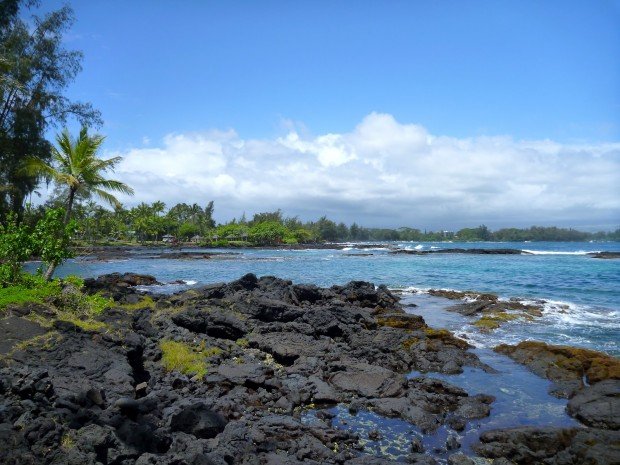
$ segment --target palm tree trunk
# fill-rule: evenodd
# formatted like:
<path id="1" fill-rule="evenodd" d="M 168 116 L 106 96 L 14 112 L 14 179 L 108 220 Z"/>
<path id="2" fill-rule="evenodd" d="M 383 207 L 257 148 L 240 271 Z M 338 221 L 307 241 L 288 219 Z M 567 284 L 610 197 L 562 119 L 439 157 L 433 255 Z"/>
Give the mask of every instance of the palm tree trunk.
<path id="1" fill-rule="evenodd" d="M 74 188 L 70 188 L 69 193 L 67 205 L 67 209 L 65 213 L 64 223 L 65 227 L 69 222 L 71 215 L 75 194 L 75 190 Z"/>

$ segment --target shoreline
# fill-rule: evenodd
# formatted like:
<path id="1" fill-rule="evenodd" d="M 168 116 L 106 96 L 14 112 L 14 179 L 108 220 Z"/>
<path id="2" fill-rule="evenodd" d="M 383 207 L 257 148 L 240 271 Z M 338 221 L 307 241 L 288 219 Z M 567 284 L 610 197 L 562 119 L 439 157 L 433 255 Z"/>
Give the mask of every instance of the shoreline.
<path id="1" fill-rule="evenodd" d="M 393 457 L 371 458 L 382 439 L 382 430 L 362 432 L 362 439 L 339 423 L 341 416 L 369 412 L 384 418 L 397 418 L 419 429 L 419 435 L 411 435 L 405 458 L 411 463 L 445 463 L 448 457 L 470 464 L 460 451 L 464 431 L 493 414 L 494 392 L 472 394 L 432 374 L 451 375 L 473 368 L 492 377 L 495 370 L 478 359 L 468 342 L 445 330 L 429 327 L 413 308 L 405 312 L 398 297 L 384 287 L 361 282 L 323 288 L 275 278 L 247 275 L 233 282 L 202 286 L 171 295 L 146 295 L 133 288 L 137 284 L 153 284 L 156 278 L 120 273 L 86 280 L 86 290 L 108 294 L 118 305 L 96 318 L 104 329 L 94 330 L 56 321 L 32 342 L 28 337 L 0 365 L 0 399 L 27 412 L 34 406 L 42 412 L 31 422 L 40 429 L 51 415 L 66 419 L 54 427 L 59 443 L 73 441 L 71 448 L 58 444 L 52 449 L 82 461 L 94 442 L 103 440 L 108 457 L 124 453 L 128 459 L 189 460 L 185 441 L 190 440 L 216 463 L 228 454 L 235 464 L 252 455 L 268 462 L 293 454 L 326 463 L 392 463 Z M 509 453 L 515 464 L 535 463 L 531 459 L 545 453 L 551 463 L 581 463 L 584 444 L 614 442 L 617 427 L 607 408 L 610 392 L 618 388 L 618 360 L 595 352 L 531 345 L 501 349 L 516 354 L 513 358 L 527 366 L 530 359 L 539 361 L 529 369 L 554 381 L 572 402 L 568 413 L 588 426 L 508 429 L 481 433 L 479 442 L 462 450 L 492 458 L 505 457 L 508 450 L 519 450 L 521 455 Z M 28 445 L 17 430 L 9 435 L 15 445 L 8 453 L 39 454 L 46 438 L 40 434 Z M 497 310 L 498 301 L 487 294 L 459 304 L 462 315 L 484 301 L 473 313 Z M 25 306 L 7 316 L 14 325 L 44 310 Z M 614 450 L 591 445 L 587 452 L 602 464 L 614 456 Z M 575 360 L 588 365 L 587 385 Z M 545 433 L 549 441 L 533 446 L 531 439 Z M 305 412 L 313 411 L 318 422 L 305 424 Z M 565 366 L 564 372 L 541 370 L 541 363 L 546 367 Z M 193 361 L 188 368 L 178 358 L 182 352 Z M 463 300 L 465 293 L 452 294 L 453 300 Z M 22 404 L 18 397 L 25 395 L 31 404 Z M 172 348 L 177 351 L 174 359 L 166 358 Z M 51 463 L 53 453 L 39 463 Z M 595 371 L 591 360 L 608 360 L 599 362 Z M 559 438 L 573 437 L 568 445 Z M 406 378 L 414 370 L 421 374 Z M 563 462 L 567 455 L 576 461 Z M 340 404 L 345 410 L 332 410 Z M 129 431 L 142 431 L 137 437 Z"/>
<path id="2" fill-rule="evenodd" d="M 311 244 L 239 247 L 234 246 L 222 247 L 205 247 L 194 244 L 173 246 L 169 244 L 145 245 L 138 245 L 73 247 L 77 257 L 84 257 L 91 260 L 109 260 L 133 258 L 158 259 L 210 259 L 227 258 L 242 254 L 242 249 L 257 250 L 272 250 L 276 251 L 285 250 L 329 250 L 352 251 L 348 256 L 367 256 L 367 251 L 381 249 L 395 255 L 414 255 L 418 256 L 452 254 L 491 255 L 543 255 L 530 250 L 507 248 L 489 248 L 483 249 L 475 247 L 467 248 L 452 248 L 428 250 L 418 250 L 397 248 L 392 244 L 373 244 L 330 243 L 326 244 Z M 620 251 L 599 251 L 597 252 L 584 252 L 582 255 L 597 259 L 620 259 Z"/>

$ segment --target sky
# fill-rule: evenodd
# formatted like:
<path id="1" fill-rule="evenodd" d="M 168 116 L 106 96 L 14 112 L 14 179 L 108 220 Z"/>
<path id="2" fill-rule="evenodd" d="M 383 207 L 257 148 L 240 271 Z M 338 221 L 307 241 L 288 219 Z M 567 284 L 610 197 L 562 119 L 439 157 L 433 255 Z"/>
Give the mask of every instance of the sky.
<path id="1" fill-rule="evenodd" d="M 120 198 L 126 205 L 163 200 L 168 205 L 214 201 L 217 221 L 280 208 L 288 215 L 312 220 L 326 214 L 335 220 L 375 226 L 452 230 L 482 224 L 492 227 L 543 225 L 571 226 L 589 230 L 620 228 L 620 0 L 496 1 L 255 1 L 73 0 L 76 22 L 65 37 L 66 47 L 84 51 L 83 70 L 69 90 L 70 97 L 90 102 L 102 112 L 105 123 L 98 131 L 107 136 L 102 155 L 124 157 L 113 176 L 130 184 L 136 191 L 134 198 Z M 42 2 L 42 9 L 54 9 L 63 3 L 52 0 Z"/>

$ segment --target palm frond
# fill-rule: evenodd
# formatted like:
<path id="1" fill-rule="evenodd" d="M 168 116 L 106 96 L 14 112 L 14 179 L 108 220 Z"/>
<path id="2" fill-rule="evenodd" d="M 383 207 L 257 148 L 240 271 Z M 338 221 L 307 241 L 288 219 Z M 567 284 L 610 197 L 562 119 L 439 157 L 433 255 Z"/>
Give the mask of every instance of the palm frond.
<path id="1" fill-rule="evenodd" d="M 104 190 L 97 188 L 91 188 L 90 190 L 98 196 L 107 203 L 114 207 L 117 207 L 120 203 L 117 198 L 113 195 L 109 193 Z"/>
<path id="2" fill-rule="evenodd" d="M 111 190 L 129 195 L 133 195 L 134 191 L 131 187 L 120 181 L 114 180 L 109 180 L 101 180 L 98 184 L 99 186 L 109 190 Z"/>

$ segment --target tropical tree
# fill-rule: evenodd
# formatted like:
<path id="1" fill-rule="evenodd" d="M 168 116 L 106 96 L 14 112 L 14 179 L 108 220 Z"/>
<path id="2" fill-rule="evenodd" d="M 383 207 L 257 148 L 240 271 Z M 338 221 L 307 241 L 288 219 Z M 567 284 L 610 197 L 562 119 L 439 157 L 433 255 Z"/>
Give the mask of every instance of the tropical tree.
<path id="1" fill-rule="evenodd" d="M 121 204 L 110 191 L 114 191 L 132 195 L 134 190 L 122 182 L 105 178 L 104 173 L 109 170 L 113 170 L 117 163 L 121 161 L 122 157 L 113 157 L 109 159 L 101 159 L 96 156 L 105 138 L 100 135 L 89 136 L 86 127 L 83 127 L 76 139 L 72 139 L 67 129 L 63 130 L 56 138 L 57 146 L 52 148 L 52 162 L 48 164 L 37 157 L 28 160 L 28 171 L 67 188 L 67 201 L 64 222 L 65 226 L 70 222 L 75 195 L 81 193 L 89 196 L 94 194 L 112 206 L 116 207 Z M 51 278 L 55 268 L 55 264 L 51 263 L 46 273 L 46 279 Z"/>
<path id="2" fill-rule="evenodd" d="M 22 215 L 25 199 L 36 189 L 38 178 L 23 169 L 25 159 L 35 157 L 47 162 L 51 160 L 51 144 L 45 139 L 45 133 L 52 127 L 66 123 L 69 118 L 76 119 L 83 125 L 98 125 L 102 122 L 98 111 L 94 110 L 90 104 L 70 100 L 65 94 L 70 84 L 81 70 L 82 53 L 78 51 L 67 49 L 64 35 L 73 23 L 74 19 L 72 8 L 66 6 L 54 11 L 28 18 L 28 11 L 38 6 L 40 2 L 32 0 L 0 0 L 0 219 L 10 210 Z"/>

